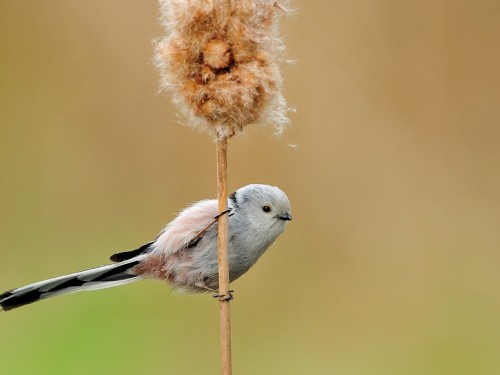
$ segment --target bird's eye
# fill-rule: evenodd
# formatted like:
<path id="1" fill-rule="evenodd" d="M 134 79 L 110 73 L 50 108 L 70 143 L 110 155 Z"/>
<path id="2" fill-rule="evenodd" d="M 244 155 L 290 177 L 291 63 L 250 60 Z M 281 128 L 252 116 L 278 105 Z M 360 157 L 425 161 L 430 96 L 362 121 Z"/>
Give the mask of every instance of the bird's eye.
<path id="1" fill-rule="evenodd" d="M 265 206 L 262 207 L 262 208 L 264 212 L 269 213 L 271 211 L 271 207 L 267 205 Z"/>

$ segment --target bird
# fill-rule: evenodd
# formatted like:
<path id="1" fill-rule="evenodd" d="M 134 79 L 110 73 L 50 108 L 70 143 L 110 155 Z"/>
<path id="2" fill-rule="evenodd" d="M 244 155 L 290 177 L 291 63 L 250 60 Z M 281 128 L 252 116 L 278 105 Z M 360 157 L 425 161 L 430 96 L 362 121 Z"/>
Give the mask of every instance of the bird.
<path id="1" fill-rule="evenodd" d="M 176 290 L 195 293 L 212 292 L 218 293 L 218 266 L 217 237 L 219 216 L 224 214 L 228 214 L 228 243 L 229 277 L 230 282 L 236 280 L 250 269 L 284 230 L 287 223 L 292 219 L 290 202 L 286 194 L 276 186 L 260 184 L 251 184 L 238 189 L 228 197 L 226 212 L 219 212 L 218 199 L 208 199 L 199 201 L 182 210 L 171 222 L 167 224 L 155 239 L 133 250 L 113 254 L 109 259 L 114 263 L 38 282 L 22 287 L 10 290 L 0 294 L 0 309 L 7 311 L 45 299 L 64 294 L 101 289 L 120 285 L 143 279 L 157 279 L 165 281 Z"/>

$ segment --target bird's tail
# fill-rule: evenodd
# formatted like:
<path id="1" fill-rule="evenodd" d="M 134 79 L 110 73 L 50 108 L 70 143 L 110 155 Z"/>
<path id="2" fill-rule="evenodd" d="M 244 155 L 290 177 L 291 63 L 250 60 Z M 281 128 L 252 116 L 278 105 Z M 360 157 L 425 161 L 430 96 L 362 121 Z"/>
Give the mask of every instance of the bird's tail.
<path id="1" fill-rule="evenodd" d="M 82 291 L 100 289 L 125 284 L 141 278 L 133 273 L 132 268 L 140 262 L 136 257 L 129 260 L 115 264 L 111 264 L 43 281 L 32 284 L 5 292 L 0 295 L 0 308 L 6 311 L 47 298 L 59 295 Z"/>

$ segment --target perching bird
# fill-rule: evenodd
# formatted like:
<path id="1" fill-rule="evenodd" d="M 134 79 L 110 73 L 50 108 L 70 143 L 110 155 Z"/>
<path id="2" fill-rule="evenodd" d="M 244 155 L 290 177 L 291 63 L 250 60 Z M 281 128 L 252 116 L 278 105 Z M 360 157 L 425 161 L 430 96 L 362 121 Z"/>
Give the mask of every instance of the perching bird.
<path id="1" fill-rule="evenodd" d="M 6 311 L 50 297 L 79 291 L 100 289 L 119 285 L 145 278 L 166 280 L 177 289 L 194 292 L 218 291 L 217 223 L 219 215 L 217 200 L 202 200 L 186 208 L 172 221 L 163 230 L 155 240 L 135 250 L 113 254 L 110 259 L 116 263 L 39 282 L 0 294 L 0 307 Z M 283 231 L 287 222 L 292 219 L 290 212 L 290 202 L 283 191 L 273 186 L 253 184 L 239 189 L 228 198 L 229 215 L 228 244 L 230 281 L 235 280 L 249 270 Z"/>

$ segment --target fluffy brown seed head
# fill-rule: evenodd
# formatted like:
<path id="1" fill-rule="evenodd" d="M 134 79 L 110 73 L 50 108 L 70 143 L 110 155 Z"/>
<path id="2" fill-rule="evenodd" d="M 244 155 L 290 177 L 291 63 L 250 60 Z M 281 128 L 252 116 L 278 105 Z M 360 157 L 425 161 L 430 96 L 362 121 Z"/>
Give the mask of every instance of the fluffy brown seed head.
<path id="1" fill-rule="evenodd" d="M 206 130 L 219 137 L 228 137 L 249 124 L 260 122 L 273 123 L 279 132 L 288 121 L 285 115 L 286 103 L 281 93 L 282 81 L 278 64 L 284 49 L 277 32 L 277 24 L 278 16 L 283 13 L 283 7 L 272 0 L 160 0 L 163 22 L 168 34 L 157 43 L 155 61 L 161 73 L 163 87 L 172 91 L 174 101 L 187 116 L 190 125 Z"/>
<path id="2" fill-rule="evenodd" d="M 211 39 L 205 46 L 203 53 L 203 62 L 209 66 L 215 69 L 220 69 L 228 67 L 231 61 L 232 56 L 230 46 L 225 42 L 221 40 L 215 39 Z"/>

